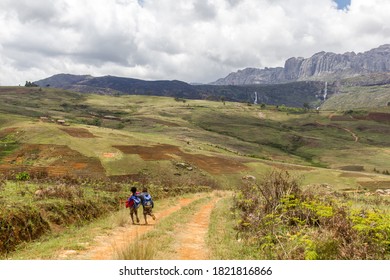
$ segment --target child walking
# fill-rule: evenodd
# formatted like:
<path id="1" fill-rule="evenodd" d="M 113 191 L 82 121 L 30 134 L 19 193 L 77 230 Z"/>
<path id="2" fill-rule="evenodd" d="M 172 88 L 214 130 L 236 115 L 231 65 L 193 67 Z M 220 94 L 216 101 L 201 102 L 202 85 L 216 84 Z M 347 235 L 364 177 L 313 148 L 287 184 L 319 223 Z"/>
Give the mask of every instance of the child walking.
<path id="1" fill-rule="evenodd" d="M 133 224 L 135 224 L 134 219 L 134 215 L 138 224 L 140 221 L 138 217 L 138 209 L 141 203 L 140 193 L 137 193 L 137 188 L 133 186 L 130 190 L 132 194 L 128 199 L 126 202 L 126 207 L 129 208 L 130 208 L 130 216 Z"/>
<path id="2" fill-rule="evenodd" d="M 148 192 L 147 188 L 145 187 L 144 186 L 142 193 L 141 193 L 143 209 L 143 213 L 146 226 L 148 224 L 147 219 L 147 215 L 151 216 L 153 219 L 154 220 L 156 219 L 155 215 L 152 212 L 153 206 L 154 208 L 154 203 L 151 196 Z"/>

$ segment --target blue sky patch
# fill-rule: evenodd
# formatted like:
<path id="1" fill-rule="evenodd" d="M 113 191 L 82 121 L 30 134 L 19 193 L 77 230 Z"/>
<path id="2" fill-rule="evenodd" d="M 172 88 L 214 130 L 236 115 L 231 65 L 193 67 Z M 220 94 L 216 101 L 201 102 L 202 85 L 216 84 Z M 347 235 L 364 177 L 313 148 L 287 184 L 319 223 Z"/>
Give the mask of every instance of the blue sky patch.
<path id="1" fill-rule="evenodd" d="M 335 1 L 337 4 L 337 8 L 341 10 L 346 8 L 347 6 L 351 4 L 351 0 L 335 0 Z"/>

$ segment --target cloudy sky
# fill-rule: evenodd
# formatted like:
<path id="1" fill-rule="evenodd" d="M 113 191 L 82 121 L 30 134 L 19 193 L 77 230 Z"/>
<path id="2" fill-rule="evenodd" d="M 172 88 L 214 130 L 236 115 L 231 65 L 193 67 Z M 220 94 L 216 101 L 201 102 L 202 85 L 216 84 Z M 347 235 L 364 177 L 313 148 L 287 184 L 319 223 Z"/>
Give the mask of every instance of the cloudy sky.
<path id="1" fill-rule="evenodd" d="M 112 75 L 150 80 L 165 79 L 177 79 L 189 82 L 211 82 L 239 69 L 250 67 L 258 68 L 283 66 L 286 59 L 295 56 L 308 57 L 321 50 L 339 53 L 350 51 L 362 52 L 390 42 L 390 0 L 338 0 L 287 0 L 55 0 L 0 0 L 0 85 L 15 85 L 37 80 L 59 73 L 90 74 L 95 76 Z"/>

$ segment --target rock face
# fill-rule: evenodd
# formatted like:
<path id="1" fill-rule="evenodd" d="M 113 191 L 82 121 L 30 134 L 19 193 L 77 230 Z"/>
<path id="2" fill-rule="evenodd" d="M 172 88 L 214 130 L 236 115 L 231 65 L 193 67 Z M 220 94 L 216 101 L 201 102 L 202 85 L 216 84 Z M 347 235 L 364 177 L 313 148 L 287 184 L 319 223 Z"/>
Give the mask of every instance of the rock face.
<path id="1" fill-rule="evenodd" d="M 276 84 L 280 82 L 278 81 L 284 80 L 284 70 L 281 66 L 277 68 L 267 68 L 263 69 L 251 68 L 247 68 L 242 70 L 238 70 L 237 72 L 229 74 L 226 78 L 221 79 L 211 84 L 218 85 L 234 85 L 257 84 Z"/>
<path id="2" fill-rule="evenodd" d="M 247 68 L 230 74 L 225 78 L 220 79 L 213 83 L 215 85 L 233 85 L 256 84 L 273 84 L 297 81 L 312 80 L 325 80 L 332 81 L 362 75 L 374 73 L 383 73 L 390 72 L 390 44 L 387 44 L 363 53 L 348 52 L 343 54 L 337 54 L 329 52 L 320 52 L 315 54 L 309 58 L 295 57 L 288 59 L 283 67 L 259 69 L 255 68 Z"/>

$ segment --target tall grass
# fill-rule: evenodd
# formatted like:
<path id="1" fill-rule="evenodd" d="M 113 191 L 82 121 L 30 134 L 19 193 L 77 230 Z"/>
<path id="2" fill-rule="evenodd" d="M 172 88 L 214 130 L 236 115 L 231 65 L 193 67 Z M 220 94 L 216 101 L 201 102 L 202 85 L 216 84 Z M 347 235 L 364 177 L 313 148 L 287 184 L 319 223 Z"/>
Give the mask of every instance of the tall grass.
<path id="1" fill-rule="evenodd" d="M 244 242 L 237 238 L 237 232 L 235 229 L 236 221 L 234 218 L 234 214 L 232 211 L 232 206 L 233 196 L 229 195 L 219 201 L 211 213 L 207 244 L 210 250 L 211 259 L 220 260 L 235 260 L 239 259 L 243 260 L 254 259 L 253 253 L 254 249 L 250 246 L 244 246 Z"/>
<path id="2" fill-rule="evenodd" d="M 136 237 L 134 241 L 130 241 L 130 245 L 127 246 L 123 248 L 116 249 L 114 259 L 127 260 L 153 260 L 157 252 L 156 251 L 157 245 L 155 241 L 151 240 L 142 240 L 138 238 L 140 237 Z"/>

